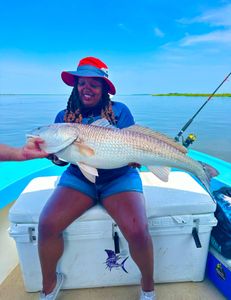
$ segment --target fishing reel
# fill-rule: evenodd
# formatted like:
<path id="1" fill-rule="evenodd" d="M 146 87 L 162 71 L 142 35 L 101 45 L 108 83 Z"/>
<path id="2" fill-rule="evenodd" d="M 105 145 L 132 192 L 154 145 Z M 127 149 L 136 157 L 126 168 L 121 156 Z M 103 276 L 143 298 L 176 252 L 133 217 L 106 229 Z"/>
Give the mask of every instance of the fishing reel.
<path id="1" fill-rule="evenodd" d="M 190 133 L 186 139 L 182 141 L 183 147 L 184 145 L 187 149 L 196 139 L 196 134 L 195 136 L 192 132 L 191 135 Z"/>

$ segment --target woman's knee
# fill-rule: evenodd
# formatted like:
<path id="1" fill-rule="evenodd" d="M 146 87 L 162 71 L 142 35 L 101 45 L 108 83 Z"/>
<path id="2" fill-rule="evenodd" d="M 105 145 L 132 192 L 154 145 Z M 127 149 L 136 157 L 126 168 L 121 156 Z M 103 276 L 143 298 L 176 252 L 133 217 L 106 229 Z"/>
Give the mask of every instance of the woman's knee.
<path id="1" fill-rule="evenodd" d="M 134 243 L 145 244 L 149 242 L 150 236 L 147 223 L 133 223 L 135 224 L 130 224 L 130 226 L 126 225 L 123 230 L 125 236 L 128 242 Z"/>
<path id="2" fill-rule="evenodd" d="M 44 238 L 48 237 L 49 238 L 53 236 L 58 236 L 60 235 L 62 231 L 59 227 L 57 221 L 56 223 L 55 218 L 51 218 L 45 215 L 41 214 L 40 218 L 39 219 L 38 229 L 39 235 L 40 237 Z"/>

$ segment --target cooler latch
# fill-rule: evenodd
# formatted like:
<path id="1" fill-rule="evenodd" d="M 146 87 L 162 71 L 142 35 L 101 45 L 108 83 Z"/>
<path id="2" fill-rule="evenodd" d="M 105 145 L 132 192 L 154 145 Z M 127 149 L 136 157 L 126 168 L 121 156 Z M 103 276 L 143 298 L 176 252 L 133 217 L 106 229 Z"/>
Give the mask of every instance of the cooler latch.
<path id="1" fill-rule="evenodd" d="M 31 242 L 37 241 L 36 240 L 35 228 L 33 227 L 28 227 L 28 231 L 30 243 Z"/>
<path id="2" fill-rule="evenodd" d="M 118 225 L 114 223 L 112 225 L 112 236 L 114 241 L 114 245 L 115 253 L 118 254 L 120 253 L 119 236 L 118 229 Z"/>
<path id="3" fill-rule="evenodd" d="M 192 235 L 194 239 L 194 243 L 195 242 L 197 248 L 202 248 L 202 247 L 198 233 L 199 221 L 199 219 L 195 219 L 194 221 L 195 225 L 192 230 Z"/>

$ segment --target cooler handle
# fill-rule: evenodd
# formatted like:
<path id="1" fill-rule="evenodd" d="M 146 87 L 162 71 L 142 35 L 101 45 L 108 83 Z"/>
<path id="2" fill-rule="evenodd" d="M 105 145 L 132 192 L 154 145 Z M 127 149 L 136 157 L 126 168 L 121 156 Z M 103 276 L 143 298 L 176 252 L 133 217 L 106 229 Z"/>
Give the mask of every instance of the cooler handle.
<path id="1" fill-rule="evenodd" d="M 115 253 L 118 254 L 120 253 L 119 236 L 117 229 L 117 224 L 113 224 L 113 235 L 114 245 Z"/>
<path id="2" fill-rule="evenodd" d="M 202 248 L 202 246 L 199 238 L 198 231 L 196 227 L 195 226 L 192 230 L 192 235 L 193 237 L 197 248 Z"/>

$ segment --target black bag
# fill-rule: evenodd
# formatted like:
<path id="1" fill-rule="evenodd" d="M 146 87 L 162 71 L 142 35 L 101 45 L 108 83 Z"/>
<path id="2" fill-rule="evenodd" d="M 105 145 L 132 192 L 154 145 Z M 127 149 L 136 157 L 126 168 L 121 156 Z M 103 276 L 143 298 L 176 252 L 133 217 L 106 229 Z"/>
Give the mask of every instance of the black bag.
<path id="1" fill-rule="evenodd" d="M 214 196 L 217 202 L 217 207 L 215 213 L 214 212 L 216 219 L 217 217 L 218 222 L 217 226 L 212 229 L 211 238 L 211 243 L 215 249 L 216 248 L 225 258 L 231 259 L 231 187 L 223 187 L 218 190 L 214 192 L 213 193 Z"/>

